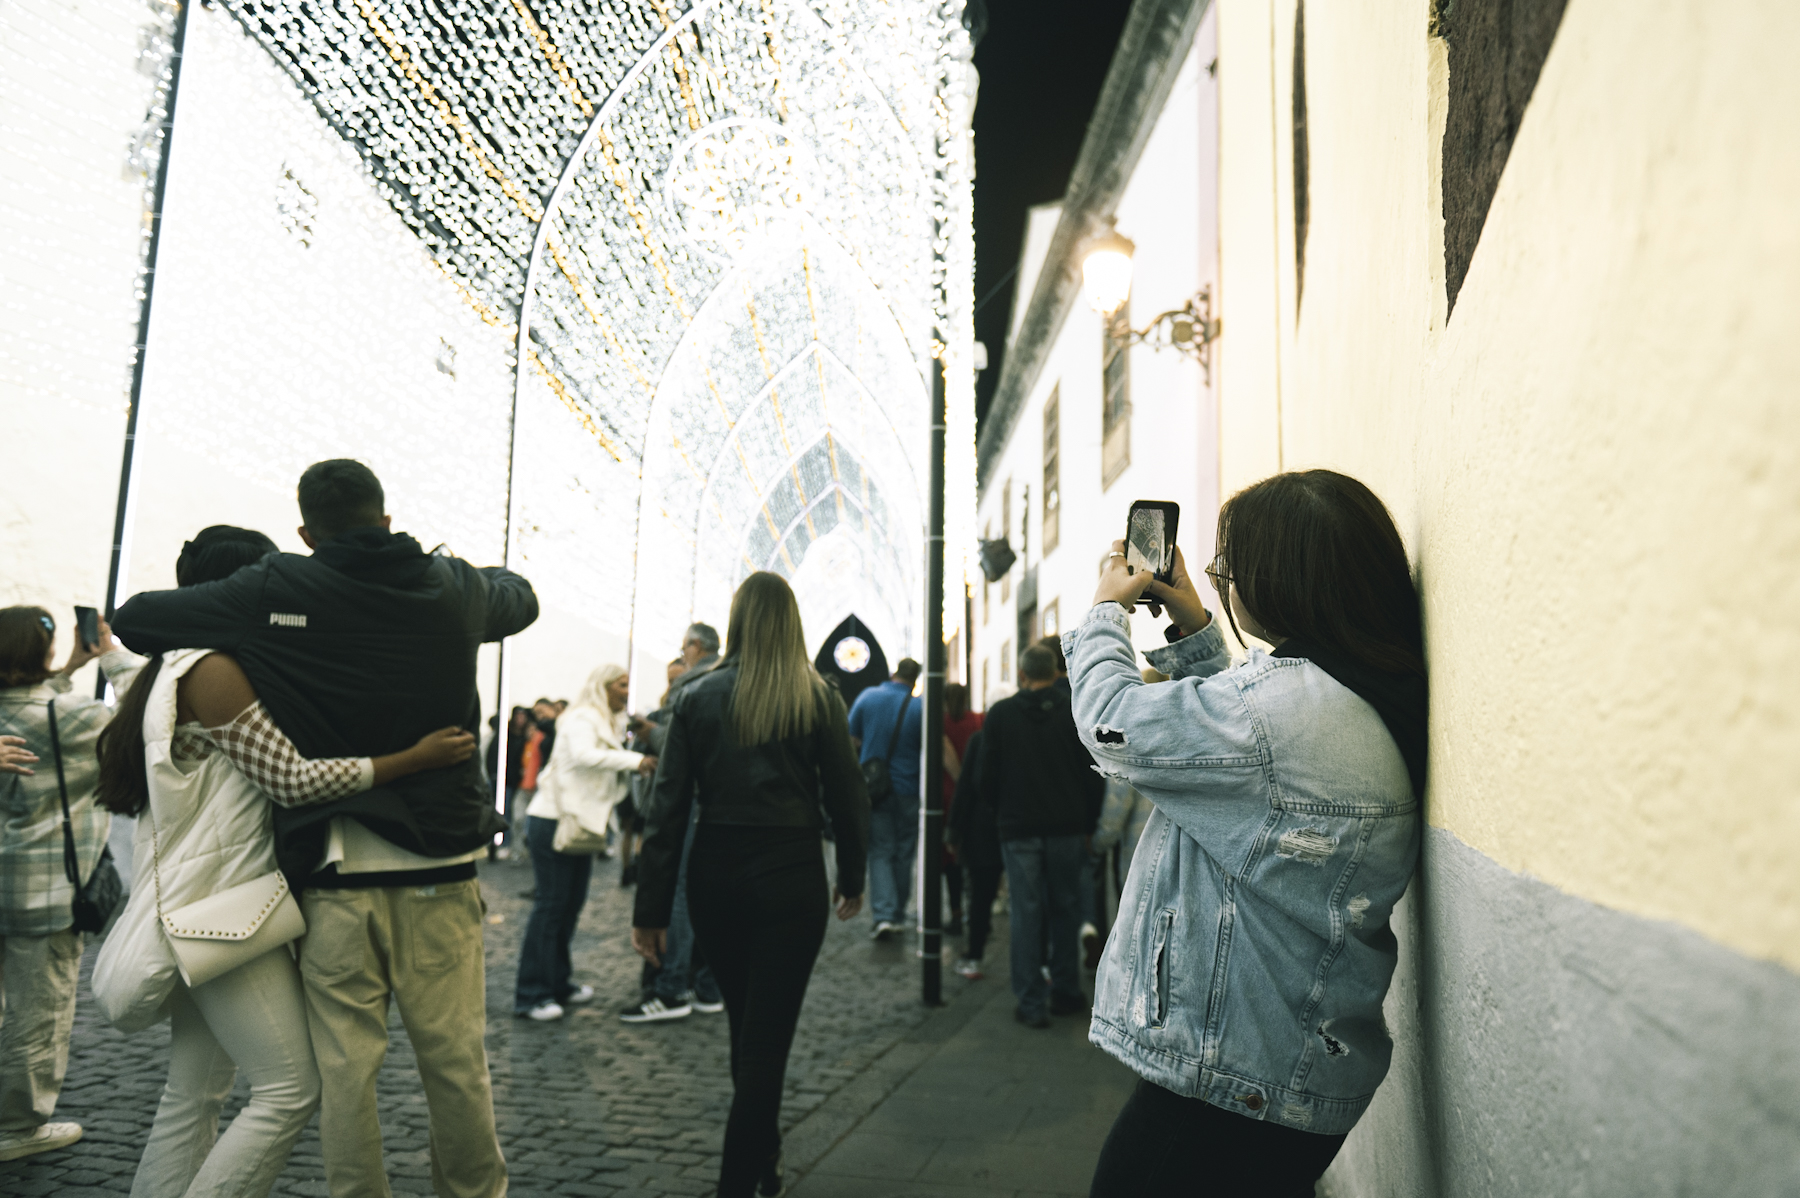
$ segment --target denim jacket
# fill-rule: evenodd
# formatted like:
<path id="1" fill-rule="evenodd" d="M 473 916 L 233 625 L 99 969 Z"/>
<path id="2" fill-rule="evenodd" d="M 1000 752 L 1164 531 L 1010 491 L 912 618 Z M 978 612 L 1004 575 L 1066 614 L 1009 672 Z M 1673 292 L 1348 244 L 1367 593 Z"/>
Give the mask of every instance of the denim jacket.
<path id="1" fill-rule="evenodd" d="M 1105 775 L 1127 779 L 1157 806 L 1138 847 L 1097 977 L 1090 1040 L 1155 1084 L 1246 1116 L 1325 1134 L 1348 1133 L 1366 1108 L 1389 1066 L 1392 1049 L 1381 1008 L 1398 957 L 1388 918 L 1414 871 L 1420 840 L 1419 808 L 1400 752 L 1373 708 L 1310 661 L 1255 652 L 1233 669 L 1217 623 L 1147 656 L 1172 681 L 1146 686 L 1138 673 L 1124 610 L 1102 602 L 1064 639 L 1079 733 Z"/>

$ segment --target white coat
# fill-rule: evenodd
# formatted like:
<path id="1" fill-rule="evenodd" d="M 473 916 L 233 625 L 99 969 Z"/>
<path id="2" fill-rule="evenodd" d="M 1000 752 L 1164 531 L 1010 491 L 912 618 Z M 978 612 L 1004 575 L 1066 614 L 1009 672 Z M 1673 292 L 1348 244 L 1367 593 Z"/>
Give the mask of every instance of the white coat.
<path id="1" fill-rule="evenodd" d="M 541 776 L 537 795 L 527 809 L 527 816 L 558 820 L 565 814 L 574 815 L 584 829 L 596 835 L 604 834 L 614 808 L 629 794 L 628 773 L 636 769 L 645 755 L 623 748 L 623 739 L 629 719 L 625 712 L 614 713 L 584 706 L 571 708 L 558 719 L 550 764 Z"/>
<path id="2" fill-rule="evenodd" d="M 158 917 L 158 877 L 163 911 L 169 911 L 272 872 L 276 868 L 270 800 L 218 750 L 197 762 L 176 762 L 170 752 L 176 725 L 176 686 L 181 677 L 211 650 L 191 649 L 168 653 L 150 694 L 144 720 L 145 759 L 149 797 L 148 808 L 138 816 L 133 851 L 134 885 L 125 909 L 108 935 L 95 962 L 92 989 L 102 1014 L 127 1033 L 148 1027 L 167 1016 L 166 1000 L 178 977 L 176 959 Z"/>

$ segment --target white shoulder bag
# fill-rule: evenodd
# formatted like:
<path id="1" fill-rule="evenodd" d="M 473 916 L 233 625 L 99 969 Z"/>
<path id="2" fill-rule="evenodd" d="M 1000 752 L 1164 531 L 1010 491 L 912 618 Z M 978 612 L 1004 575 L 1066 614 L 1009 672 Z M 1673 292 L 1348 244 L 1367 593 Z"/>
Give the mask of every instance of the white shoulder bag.
<path id="1" fill-rule="evenodd" d="M 165 913 L 161 904 L 159 847 L 154 814 L 146 807 L 152 823 L 153 857 L 158 916 L 174 952 L 181 977 L 190 988 L 197 987 L 300 937 L 306 930 L 305 920 L 280 869 Z"/>

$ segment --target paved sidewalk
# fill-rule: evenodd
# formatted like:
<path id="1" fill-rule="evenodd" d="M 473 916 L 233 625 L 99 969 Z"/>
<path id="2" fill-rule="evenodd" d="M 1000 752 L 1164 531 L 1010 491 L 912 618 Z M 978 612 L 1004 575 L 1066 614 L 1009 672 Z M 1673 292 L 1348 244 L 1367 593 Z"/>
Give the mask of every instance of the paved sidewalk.
<path id="1" fill-rule="evenodd" d="M 1002 966 L 903 1039 L 871 1071 L 902 1061 L 910 1072 L 889 1066 L 894 1088 L 822 1154 L 811 1140 L 818 1114 L 801 1124 L 788 1136 L 789 1163 L 801 1166 L 805 1177 L 790 1191 L 795 1198 L 1040 1198 L 1056 1195 L 1085 1196 L 1105 1137 L 1136 1080 L 1129 1071 L 1086 1042 L 1086 1017 L 1059 1017 L 1051 1030 L 1034 1030 L 1017 1023 L 1006 973 Z M 1006 954 L 1004 936 L 990 948 L 990 958 Z"/>

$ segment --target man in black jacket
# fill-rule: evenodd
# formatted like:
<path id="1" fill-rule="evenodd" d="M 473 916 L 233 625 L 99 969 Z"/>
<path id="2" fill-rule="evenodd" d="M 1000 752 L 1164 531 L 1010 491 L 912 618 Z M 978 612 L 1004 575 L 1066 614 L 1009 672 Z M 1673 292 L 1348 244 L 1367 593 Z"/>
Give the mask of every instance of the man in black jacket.
<path id="1" fill-rule="evenodd" d="M 1087 1010 L 1079 975 L 1080 878 L 1086 840 L 1095 828 L 1104 793 L 1104 781 L 1078 738 L 1067 693 L 1056 687 L 1055 659 L 1048 649 L 1034 644 L 1020 656 L 1020 693 L 993 705 L 984 721 L 979 786 L 982 801 L 994 811 L 1010 893 L 1011 982 L 1018 1004 L 1014 1017 L 1032 1027 L 1050 1027 L 1049 1014 L 1074 1014 Z M 1048 986 L 1041 975 L 1045 963 L 1053 973 Z"/>
<path id="2" fill-rule="evenodd" d="M 311 1037 L 323 1083 L 320 1126 L 328 1181 L 333 1194 L 387 1194 L 375 1093 L 376 1075 L 386 1051 L 388 1000 L 398 999 L 416 1055 L 430 1111 L 433 1181 L 439 1193 L 485 1198 L 505 1193 L 506 1170 L 495 1133 L 484 1036 L 483 909 L 474 864 L 504 825 L 474 758 L 458 766 L 422 772 L 341 800 L 274 812 L 278 861 L 302 898 L 308 931 L 299 949 Z M 313 555 L 274 554 L 220 582 L 136 596 L 118 611 L 113 630 L 142 653 L 207 647 L 235 656 L 278 725 L 307 757 L 380 756 L 450 724 L 478 730 L 475 655 L 480 644 L 520 632 L 538 616 L 537 599 L 526 580 L 501 568 L 479 569 L 451 556 L 427 555 L 412 537 L 391 532 L 381 485 L 366 465 L 341 459 L 315 463 L 299 480 L 300 536 Z"/>

